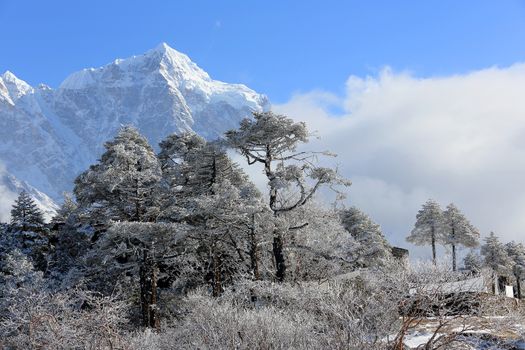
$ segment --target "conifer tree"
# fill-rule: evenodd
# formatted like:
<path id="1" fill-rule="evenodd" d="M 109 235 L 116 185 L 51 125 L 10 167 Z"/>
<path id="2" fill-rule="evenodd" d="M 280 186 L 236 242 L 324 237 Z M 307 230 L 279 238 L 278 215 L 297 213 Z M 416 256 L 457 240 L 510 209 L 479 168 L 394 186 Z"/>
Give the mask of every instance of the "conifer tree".
<path id="1" fill-rule="evenodd" d="M 264 173 L 268 179 L 269 191 L 268 206 L 276 219 L 283 214 L 293 211 L 309 202 L 320 187 L 325 184 L 350 186 L 350 182 L 340 177 L 336 170 L 315 165 L 315 161 L 318 155 L 334 156 L 327 152 L 312 152 L 298 151 L 297 148 L 300 144 L 308 142 L 310 135 L 304 122 L 297 123 L 288 117 L 270 112 L 256 112 L 253 119 L 243 119 L 238 130 L 230 130 L 226 134 L 229 145 L 245 157 L 249 165 L 258 163 L 264 166 Z M 276 269 L 275 276 L 278 281 L 284 281 L 286 272 L 285 237 L 286 231 L 276 226 L 273 232 L 273 240 L 272 245 Z"/>
<path id="2" fill-rule="evenodd" d="M 447 207 L 443 215 L 444 216 L 445 230 L 444 242 L 452 247 L 452 263 L 453 271 L 457 270 L 456 257 L 457 254 L 456 249 L 459 244 L 469 248 L 473 248 L 479 246 L 479 241 L 480 233 L 467 219 L 454 204 L 450 203 Z"/>
<path id="3" fill-rule="evenodd" d="M 473 250 L 471 250 L 464 258 L 463 262 L 464 264 L 465 269 L 475 274 L 479 273 L 481 270 L 483 266 L 483 262 L 480 255 Z"/>
<path id="4" fill-rule="evenodd" d="M 406 239 L 407 241 L 419 246 L 420 245 L 425 245 L 430 244 L 432 248 L 432 259 L 434 266 L 436 263 L 436 244 L 444 243 L 444 222 L 443 213 L 439 205 L 436 201 L 429 199 L 419 211 L 416 217 L 416 222 L 410 234 Z"/>
<path id="5" fill-rule="evenodd" d="M 160 164 L 152 148 L 144 137 L 134 127 L 126 126 L 121 129 L 115 138 L 104 145 L 106 149 L 99 162 L 77 177 L 75 184 L 74 193 L 77 199 L 79 208 L 90 213 L 90 218 L 95 218 L 99 221 L 119 220 L 128 221 L 151 221 L 158 215 L 157 196 L 155 196 L 161 176 Z"/>
<path id="6" fill-rule="evenodd" d="M 5 244 L 12 249 L 19 249 L 31 259 L 34 266 L 41 271 L 46 271 L 48 266 L 48 258 L 51 246 L 49 242 L 48 230 L 45 226 L 42 212 L 37 206 L 32 198 L 26 191 L 22 191 L 13 206 L 11 213 L 11 223 L 9 226 L 10 236 L 6 237 Z"/>
<path id="7" fill-rule="evenodd" d="M 43 213 L 37 206 L 32 198 L 26 191 L 22 191 L 16 200 L 11 211 L 11 228 L 16 230 L 27 231 L 38 231 L 42 229 L 44 225 Z"/>
<path id="8" fill-rule="evenodd" d="M 230 159 L 219 142 L 208 142 L 196 134 L 190 133 L 184 133 L 180 135 L 172 134 L 160 143 L 161 150 L 159 156 L 163 174 L 164 185 L 168 187 L 168 194 L 163 205 L 165 215 L 172 215 L 186 206 L 188 201 L 199 195 L 214 195 L 215 186 L 225 181 L 239 190 L 244 198 L 260 199 L 261 195 L 239 166 Z"/>
<path id="9" fill-rule="evenodd" d="M 511 260 L 506 250 L 504 245 L 500 242 L 498 237 L 492 231 L 489 236 L 485 238 L 485 243 L 481 247 L 481 253 L 484 258 L 484 265 L 491 269 L 493 273 L 494 279 L 494 292 L 498 295 L 498 277 L 504 275 L 510 275 L 509 267 L 511 264 Z"/>
<path id="10" fill-rule="evenodd" d="M 113 221 L 136 222 L 149 222 L 157 220 L 159 213 L 159 186 L 161 178 L 161 171 L 160 164 L 152 148 L 144 137 L 134 127 L 125 126 L 119 132 L 115 138 L 104 145 L 106 150 L 97 164 L 93 165 L 76 179 L 74 191 L 80 210 L 90 222 L 108 224 Z M 151 247 L 138 240 L 126 239 L 126 233 L 121 238 L 143 258 L 136 263 L 142 271 L 140 275 L 152 283 L 145 283 L 141 278 L 140 287 L 141 299 L 146 300 L 147 296 L 156 292 L 157 269 L 156 262 L 151 260 Z M 108 254 L 108 259 L 118 252 L 109 232 L 102 236 L 100 244 L 109 246 L 116 250 Z M 157 328 L 159 319 L 155 316 L 152 320 L 150 313 L 144 312 L 143 316 L 148 318 L 143 320 L 145 326 Z M 119 263 L 128 264 L 131 257 L 124 254 Z M 154 241 L 155 229 L 147 232 L 154 236 L 149 239 Z"/>
<path id="11" fill-rule="evenodd" d="M 342 224 L 355 240 L 358 244 L 353 250 L 353 258 L 360 267 L 367 267 L 383 263 L 391 256 L 391 247 L 384 236 L 379 225 L 372 221 L 369 216 L 364 213 L 356 207 L 352 207 L 341 212 L 341 216 Z"/>
<path id="12" fill-rule="evenodd" d="M 64 200 L 62 204 L 58 210 L 57 211 L 56 215 L 52 218 L 51 223 L 65 223 L 69 218 L 76 210 L 78 206 L 70 193 L 64 193 Z"/>
<path id="13" fill-rule="evenodd" d="M 197 257 L 215 296 L 221 293 L 224 281 L 244 271 L 250 266 L 255 279 L 259 279 L 258 240 L 255 229 L 255 219 L 262 210 L 261 195 L 238 165 L 231 160 L 218 142 L 207 142 L 196 134 L 186 133 L 179 135 L 169 135 L 160 145 L 162 150 L 159 154 L 168 195 L 164 199 L 162 219 L 175 222 L 182 221 L 190 223 L 194 228 L 192 238 L 198 241 Z"/>
<path id="14" fill-rule="evenodd" d="M 506 243 L 505 247 L 508 255 L 510 259 L 510 269 L 512 273 L 516 280 L 517 294 L 518 298 L 521 299 L 521 280 L 525 274 L 525 246 L 521 243 L 517 243 L 514 241 Z"/>

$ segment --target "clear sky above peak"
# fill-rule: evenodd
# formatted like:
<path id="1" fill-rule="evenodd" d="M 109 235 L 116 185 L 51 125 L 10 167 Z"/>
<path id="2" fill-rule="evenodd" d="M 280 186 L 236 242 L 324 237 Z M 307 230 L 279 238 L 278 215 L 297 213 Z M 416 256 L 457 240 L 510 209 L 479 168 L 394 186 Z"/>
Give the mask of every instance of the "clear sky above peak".
<path id="1" fill-rule="evenodd" d="M 33 85 L 43 82 L 55 88 L 70 74 L 83 68 L 100 66 L 116 59 L 143 53 L 164 42 L 188 56 L 215 79 L 243 83 L 259 92 L 267 94 L 273 102 L 285 102 L 295 92 L 319 89 L 341 93 L 348 75 L 375 75 L 384 66 L 391 66 L 395 71 L 408 70 L 421 77 L 457 74 L 492 66 L 507 66 L 525 59 L 525 1 L 442 1 L 259 1 L 133 1 L 38 1 L 0 0 L 0 22 L 3 28 L 3 37 L 0 46 L 0 73 L 8 70 Z"/>

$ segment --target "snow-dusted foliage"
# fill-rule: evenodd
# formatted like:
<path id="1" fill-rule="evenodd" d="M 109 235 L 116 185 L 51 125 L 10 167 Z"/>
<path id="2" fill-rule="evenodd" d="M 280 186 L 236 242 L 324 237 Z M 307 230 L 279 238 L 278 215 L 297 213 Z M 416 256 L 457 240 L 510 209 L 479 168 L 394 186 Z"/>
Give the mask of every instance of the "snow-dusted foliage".
<path id="1" fill-rule="evenodd" d="M 11 211 L 11 227 L 13 230 L 30 231 L 28 230 L 37 231 L 42 230 L 44 223 L 43 214 L 29 194 L 25 191 L 22 191 L 16 200 Z"/>
<path id="2" fill-rule="evenodd" d="M 153 220 L 158 214 L 158 207 L 155 202 L 154 193 L 157 189 L 161 176 L 160 164 L 152 148 L 144 137 L 134 127 L 126 126 L 121 129 L 115 139 L 104 144 L 106 151 L 101 157 L 99 162 L 77 177 L 74 192 L 80 208 L 89 212 L 90 218 L 102 222 L 111 220 L 142 221 Z"/>
<path id="3" fill-rule="evenodd" d="M 250 165 L 257 163 L 264 165 L 264 172 L 268 180 L 269 192 L 268 205 L 275 217 L 294 210 L 306 204 L 322 185 L 340 185 L 349 186 L 350 182 L 340 177 L 336 170 L 315 165 L 315 161 L 318 155 L 331 156 L 329 152 L 306 152 L 297 150 L 298 146 L 307 142 L 310 136 L 305 123 L 296 123 L 290 118 L 270 112 L 255 112 L 252 119 L 244 119 L 238 129 L 226 132 L 228 144 L 242 154 Z M 273 250 L 276 267 L 275 277 L 280 281 L 284 280 L 287 267 L 284 251 L 284 237 L 286 230 L 276 227 L 273 232 Z"/>
<path id="4" fill-rule="evenodd" d="M 508 276 L 512 273 L 511 268 L 512 261 L 508 254 L 504 244 L 500 242 L 499 238 L 492 232 L 485 238 L 485 242 L 481 247 L 481 253 L 484 258 L 484 265 L 492 271 L 494 280 L 493 289 L 495 293 L 499 293 L 499 282 L 498 280 L 499 276 Z"/>
<path id="5" fill-rule="evenodd" d="M 363 267 L 369 267 L 384 264 L 392 257 L 390 245 L 385 238 L 379 225 L 372 221 L 371 218 L 356 207 L 352 207 L 342 211 L 340 215 L 343 226 L 349 232 L 356 243 L 352 250 L 349 253 L 349 258 L 354 261 L 356 266 Z"/>
<path id="6" fill-rule="evenodd" d="M 215 194 L 216 187 L 220 187 L 223 183 L 236 188 L 240 196 L 245 200 L 244 204 L 251 207 L 261 205 L 258 201 L 261 195 L 238 165 L 231 160 L 218 142 L 208 142 L 196 134 L 184 133 L 180 135 L 172 134 L 160 143 L 159 159 L 162 167 L 165 190 L 168 194 L 164 196 L 162 218 L 169 220 L 180 220 L 183 216 L 187 221 L 189 216 L 199 216 L 191 213 L 194 207 L 190 202 L 199 197 Z"/>
<path id="7" fill-rule="evenodd" d="M 480 273 L 482 269 L 484 265 L 484 263 L 482 257 L 483 256 L 480 256 L 478 252 L 472 250 L 468 253 L 467 253 L 463 260 L 464 266 L 466 270 L 474 274 Z"/>
<path id="8" fill-rule="evenodd" d="M 173 264 L 185 254 L 184 249 L 181 245 L 181 241 L 186 237 L 188 230 L 186 226 L 181 224 L 161 223 L 129 222 L 113 222 L 108 229 L 97 242 L 95 247 L 86 258 L 90 269 L 90 275 L 97 276 L 96 281 L 102 284 L 101 288 L 113 289 L 115 281 L 122 279 L 122 283 L 133 286 L 146 253 L 156 261 L 167 265 Z"/>
<path id="9" fill-rule="evenodd" d="M 429 199 L 422 207 L 416 215 L 416 222 L 410 234 L 406 239 L 407 241 L 417 245 L 431 245 L 432 251 L 432 257 L 434 264 L 436 261 L 436 244 L 444 244 L 446 232 L 444 227 L 445 223 L 443 213 L 440 206 L 436 201 Z"/>
<path id="10" fill-rule="evenodd" d="M 260 276 L 261 254 L 259 244 L 263 232 L 257 228 L 265 215 L 260 193 L 250 181 L 238 165 L 233 162 L 217 142 L 210 143 L 194 134 L 187 133 L 180 135 L 171 135 L 161 143 L 161 151 L 159 155 L 163 170 L 165 192 L 161 220 L 188 222 L 191 226 L 190 245 L 195 246 L 194 255 L 202 272 L 202 279 L 208 281 L 215 295 L 220 294 L 225 283 L 230 283 L 238 277 L 251 275 L 257 280 Z"/>
<path id="11" fill-rule="evenodd" d="M 485 243 L 481 247 L 481 253 L 484 258 L 484 265 L 490 268 L 496 273 L 501 275 L 505 275 L 509 274 L 509 267 L 511 264 L 511 259 L 508 254 L 504 244 L 500 242 L 499 238 L 492 231 L 489 236 L 484 239 Z"/>
<path id="12" fill-rule="evenodd" d="M 452 267 L 455 272 L 456 268 L 456 249 L 459 245 L 470 248 L 477 247 L 479 243 L 480 234 L 477 228 L 474 227 L 455 205 L 451 202 L 447 207 L 443 214 L 445 226 L 444 242 L 452 247 Z"/>
<path id="13" fill-rule="evenodd" d="M 320 281 L 325 280 L 327 276 L 333 276 L 356 269 L 357 263 L 355 258 L 360 246 L 342 224 L 338 210 L 325 208 L 314 200 L 291 212 L 282 215 L 275 220 L 276 224 L 281 230 L 288 230 L 288 234 L 283 237 L 286 248 L 286 260 L 288 264 L 288 276 L 290 280 L 299 281 Z"/>
<path id="14" fill-rule="evenodd" d="M 64 195 L 63 202 L 59 209 L 57 210 L 56 215 L 52 217 L 51 223 L 54 224 L 64 223 L 68 222 L 70 218 L 74 215 L 76 210 L 77 210 L 78 206 L 72 194 L 66 192 Z"/>
<path id="15" fill-rule="evenodd" d="M 104 297 L 79 289 L 73 289 L 67 292 L 57 292 L 52 290 L 40 272 L 35 271 L 30 261 L 20 251 L 16 250 L 5 256 L 5 264 L 0 274 L 0 348 L 7 349 L 77 349 L 83 348 L 110 349 L 124 345 L 123 336 L 123 327 L 126 322 L 127 305 L 115 297 Z"/>
<path id="16" fill-rule="evenodd" d="M 469 298 L 468 294 L 452 293 L 469 286 L 462 281 L 462 275 L 451 271 L 449 266 L 422 264 L 408 270 L 395 268 L 376 271 L 366 271 L 340 279 L 321 282 L 270 283 L 266 281 L 246 282 L 226 291 L 218 298 L 211 298 L 205 291 L 192 292 L 179 303 L 186 316 L 176 321 L 160 334 L 147 332 L 136 336 L 132 341 L 135 347 L 142 349 L 171 349 L 175 340 L 178 349 L 206 348 L 266 349 L 281 348 L 312 349 L 404 349 L 403 344 L 423 330 L 429 335 L 421 343 L 421 349 L 460 349 L 472 341 L 471 334 L 482 332 L 487 328 L 497 331 L 507 330 L 517 319 L 488 318 L 482 322 L 475 313 L 481 309 L 491 309 L 493 304 L 485 299 Z M 445 329 L 454 329 L 454 332 L 445 333 Z M 466 312 L 458 314 L 458 310 L 470 310 Z M 410 289 L 417 291 L 409 294 Z"/>
<path id="17" fill-rule="evenodd" d="M 48 269 L 49 258 L 52 248 L 50 233 L 44 222 L 42 213 L 28 193 L 23 191 L 13 205 L 11 223 L 7 225 L 5 231 L 0 238 L 0 261 L 4 254 L 8 254 L 15 249 L 19 250 L 30 259 L 31 263 L 39 270 L 44 272 Z"/>
<path id="18" fill-rule="evenodd" d="M 513 276 L 515 277 L 517 290 L 517 297 L 521 299 L 521 281 L 525 276 L 525 246 L 521 243 L 516 243 L 514 240 L 505 244 L 506 251 L 510 259 L 510 266 L 509 266 Z"/>

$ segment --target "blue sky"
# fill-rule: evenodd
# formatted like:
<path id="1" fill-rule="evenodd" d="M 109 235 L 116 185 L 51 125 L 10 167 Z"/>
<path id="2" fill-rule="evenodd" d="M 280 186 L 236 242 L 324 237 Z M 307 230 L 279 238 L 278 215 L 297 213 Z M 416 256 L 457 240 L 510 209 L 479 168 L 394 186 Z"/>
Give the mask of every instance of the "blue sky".
<path id="1" fill-rule="evenodd" d="M 376 75 L 381 68 L 388 65 L 396 71 L 408 70 L 418 77 L 426 77 L 459 74 L 495 65 L 506 66 L 525 59 L 525 2 L 504 0 L 492 1 L 475 0 L 388 1 L 204 1 L 200 0 L 184 1 L 119 1 L 52 1 L 0 0 L 0 21 L 3 31 L 0 47 L 0 71 L 10 70 L 33 85 L 43 82 L 55 87 L 70 73 L 83 68 L 103 65 L 116 58 L 139 54 L 163 42 L 188 55 L 214 78 L 229 82 L 240 82 L 268 95 L 273 102 L 284 103 L 295 93 L 319 89 L 343 94 L 345 82 L 349 75 Z"/>

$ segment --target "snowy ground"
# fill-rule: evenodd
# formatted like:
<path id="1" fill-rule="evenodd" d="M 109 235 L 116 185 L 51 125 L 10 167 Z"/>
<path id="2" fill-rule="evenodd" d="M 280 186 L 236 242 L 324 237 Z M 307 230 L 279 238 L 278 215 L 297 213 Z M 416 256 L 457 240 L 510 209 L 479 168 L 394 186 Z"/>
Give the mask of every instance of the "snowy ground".
<path id="1" fill-rule="evenodd" d="M 525 327 L 521 324 L 516 324 L 503 317 L 479 317 L 468 319 L 468 331 L 462 331 L 463 335 L 459 336 L 457 341 L 445 346 L 444 349 L 487 350 L 525 350 Z M 434 319 L 425 319 L 406 336 L 404 343 L 409 349 L 421 349 L 431 339 L 439 325 L 439 321 Z M 452 321 L 441 329 L 435 336 L 449 335 L 465 329 L 465 319 L 458 319 Z M 498 328 L 494 330 L 494 324 Z"/>

